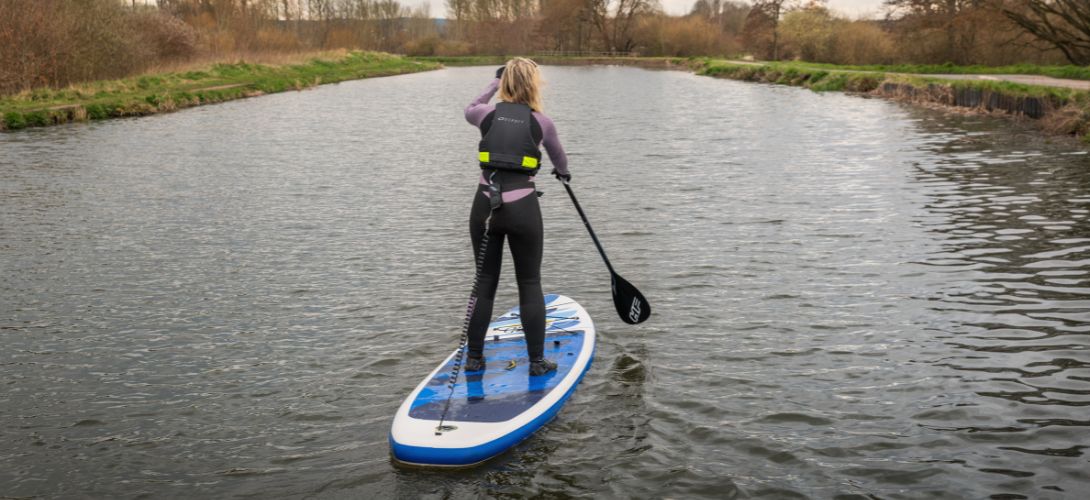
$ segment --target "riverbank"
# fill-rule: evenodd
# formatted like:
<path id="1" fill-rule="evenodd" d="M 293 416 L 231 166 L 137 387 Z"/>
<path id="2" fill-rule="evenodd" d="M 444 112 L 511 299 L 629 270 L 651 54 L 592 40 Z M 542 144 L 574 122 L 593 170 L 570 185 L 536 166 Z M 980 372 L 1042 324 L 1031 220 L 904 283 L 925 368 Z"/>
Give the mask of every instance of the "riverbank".
<path id="1" fill-rule="evenodd" d="M 608 64 L 650 68 L 688 70 L 700 75 L 754 82 L 801 86 L 818 92 L 833 91 L 853 92 L 898 100 L 924 106 L 969 110 L 1029 119 L 1047 134 L 1074 136 L 1090 144 L 1090 69 L 1067 66 L 1052 67 L 1027 65 L 996 67 L 933 65 L 850 66 L 796 62 L 768 63 L 705 58 L 581 57 L 534 57 L 540 63 L 558 65 Z M 430 57 L 417 59 L 449 66 L 500 65 L 507 59 L 501 56 L 466 56 L 462 57 Z"/>
<path id="2" fill-rule="evenodd" d="M 532 59 L 539 64 L 548 65 L 574 66 L 587 65 L 619 65 L 658 69 L 692 69 L 691 59 L 674 57 L 633 57 L 611 56 L 546 56 L 531 55 Z M 473 66 L 504 65 L 512 56 L 420 56 L 411 58 L 423 62 L 436 63 L 451 67 Z"/>
<path id="3" fill-rule="evenodd" d="M 964 109 L 1031 119 L 1048 134 L 1075 136 L 1090 144 L 1090 70 L 1070 67 L 1015 66 L 1002 67 L 910 66 L 841 66 L 800 62 L 767 63 L 705 58 L 592 56 L 586 57 L 534 56 L 539 63 L 553 65 L 620 65 L 656 69 L 686 70 L 704 76 L 806 87 L 815 91 L 844 91 L 889 98 L 926 106 Z M 58 90 L 42 89 L 0 98 L 0 131 L 110 118 L 147 115 L 201 105 L 349 80 L 437 69 L 446 66 L 479 66 L 502 65 L 510 56 L 405 57 L 377 52 L 343 52 L 323 53 L 302 64 L 219 63 L 182 71 L 153 73 L 121 80 L 90 82 Z M 1062 76 L 1073 80 L 1051 80 Z M 942 74 L 920 73 L 941 70 Z M 1027 80 L 1037 84 L 1018 83 Z"/>
<path id="4" fill-rule="evenodd" d="M 14 130 L 73 122 L 155 114 L 201 105 L 291 90 L 300 90 L 321 84 L 438 69 L 440 64 L 376 52 L 334 52 L 317 54 L 307 62 L 296 64 L 254 64 L 246 62 L 218 63 L 183 71 L 147 74 L 124 79 L 83 83 L 62 89 L 38 89 L 0 98 L 0 130 Z"/>
<path id="5" fill-rule="evenodd" d="M 1051 134 L 1074 136 L 1090 144 L 1090 91 L 1084 90 L 1082 82 L 1073 82 L 1068 86 L 1054 83 L 1033 85 L 1008 81 L 994 74 L 986 79 L 973 75 L 954 72 L 936 75 L 873 71 L 803 63 L 757 63 L 706 59 L 692 65 L 696 74 L 747 81 L 799 86 L 818 91 L 840 91 L 861 93 L 924 105 L 965 109 L 1031 119 L 1044 131 Z"/>
<path id="6" fill-rule="evenodd" d="M 961 66 L 950 64 L 901 64 L 879 65 L 839 65 L 823 63 L 801 62 L 791 62 L 786 64 L 801 68 L 847 71 L 933 75 L 953 75 L 966 76 L 991 75 L 1004 75 L 1043 76 L 1052 78 L 1090 81 L 1090 67 L 1070 66 L 1047 66 L 1026 64 L 1001 66 L 989 66 L 973 65 Z"/>

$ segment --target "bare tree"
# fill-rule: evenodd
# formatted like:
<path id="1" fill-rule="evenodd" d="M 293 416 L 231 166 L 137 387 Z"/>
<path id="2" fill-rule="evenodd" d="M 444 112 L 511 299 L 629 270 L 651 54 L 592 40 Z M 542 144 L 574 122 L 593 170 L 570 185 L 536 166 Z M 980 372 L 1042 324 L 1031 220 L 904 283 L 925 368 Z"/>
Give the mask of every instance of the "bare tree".
<path id="1" fill-rule="evenodd" d="M 1004 9 L 1004 14 L 1032 35 L 1060 50 L 1071 63 L 1077 65 L 1090 65 L 1090 4 L 1085 0 L 1024 0 L 1018 3 L 1025 9 L 1020 10 Z"/>
<path id="2" fill-rule="evenodd" d="M 590 13 L 586 10 L 586 0 L 542 0 L 537 24 L 541 42 L 541 47 L 557 51 L 583 51 L 589 39 L 597 29 L 590 20 Z"/>
<path id="3" fill-rule="evenodd" d="M 779 22 L 784 12 L 794 4 L 794 0 L 756 0 L 752 8 L 748 13 L 743 26 L 743 37 L 750 50 L 756 49 L 765 52 L 765 56 L 775 60 L 779 59 Z"/>
<path id="4" fill-rule="evenodd" d="M 897 22 L 896 29 L 904 35 L 900 43 L 912 45 L 926 44 L 926 40 L 931 39 L 930 32 L 942 37 L 942 45 L 935 45 L 927 57 L 932 62 L 952 62 L 962 64 L 970 62 L 968 48 L 973 46 L 979 32 L 983 30 L 994 29 L 994 26 L 979 26 L 972 21 L 974 12 L 997 9 L 996 3 L 1003 0 L 884 0 L 888 11 L 887 18 Z"/>
<path id="5" fill-rule="evenodd" d="M 652 13 L 659 9 L 656 0 L 587 0 L 586 9 L 593 23 L 601 35 L 606 48 L 609 52 L 631 52 L 635 47 L 635 40 L 632 33 L 635 22 L 639 16 Z"/>

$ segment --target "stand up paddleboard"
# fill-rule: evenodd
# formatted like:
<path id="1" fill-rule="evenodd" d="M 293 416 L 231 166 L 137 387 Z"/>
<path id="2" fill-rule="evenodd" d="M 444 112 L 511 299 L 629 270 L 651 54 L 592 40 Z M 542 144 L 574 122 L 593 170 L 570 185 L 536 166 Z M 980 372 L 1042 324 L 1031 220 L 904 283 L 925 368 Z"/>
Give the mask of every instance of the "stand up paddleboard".
<path id="1" fill-rule="evenodd" d="M 552 294 L 545 296 L 546 310 L 545 356 L 558 364 L 557 371 L 539 376 L 530 376 L 526 346 L 517 306 L 489 324 L 484 349 L 486 370 L 460 373 L 441 430 L 439 425 L 450 391 L 449 383 L 457 350 L 433 371 L 406 399 L 395 416 L 389 438 L 393 459 L 402 463 L 421 466 L 460 467 L 476 465 L 505 451 L 527 438 L 555 417 L 574 390 L 591 364 L 595 346 L 595 328 L 585 309 L 569 297 Z"/>

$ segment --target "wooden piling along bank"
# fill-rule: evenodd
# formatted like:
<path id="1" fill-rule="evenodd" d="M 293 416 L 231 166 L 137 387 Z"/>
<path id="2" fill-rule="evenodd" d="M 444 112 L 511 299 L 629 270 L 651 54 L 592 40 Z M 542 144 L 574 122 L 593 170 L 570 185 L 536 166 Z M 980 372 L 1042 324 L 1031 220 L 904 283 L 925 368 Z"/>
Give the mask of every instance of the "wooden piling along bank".
<path id="1" fill-rule="evenodd" d="M 887 81 L 882 83 L 870 94 L 918 103 L 940 104 L 946 106 L 978 109 L 987 112 L 997 112 L 1036 119 L 1043 118 L 1049 113 L 1062 107 L 1065 103 L 1053 96 L 1028 96 L 1010 95 L 989 89 L 969 87 L 955 87 L 949 84 L 929 83 L 923 86 Z"/>

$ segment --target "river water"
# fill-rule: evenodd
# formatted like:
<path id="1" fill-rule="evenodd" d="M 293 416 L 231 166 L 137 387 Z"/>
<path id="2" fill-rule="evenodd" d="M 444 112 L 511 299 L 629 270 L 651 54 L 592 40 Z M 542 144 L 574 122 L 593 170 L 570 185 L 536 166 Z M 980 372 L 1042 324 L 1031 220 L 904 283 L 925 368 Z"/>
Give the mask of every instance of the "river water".
<path id="1" fill-rule="evenodd" d="M 0 495 L 20 497 L 487 497 L 948 498 L 1076 498 L 1090 487 L 1090 156 L 1070 144 L 1050 144 L 1011 121 L 909 108 L 889 101 L 630 68 L 546 67 L 546 106 L 570 155 L 573 186 L 620 274 L 644 291 L 656 314 L 640 327 L 621 324 L 612 309 L 607 272 L 564 192 L 552 178 L 540 182 L 546 229 L 544 288 L 579 299 L 597 321 L 600 341 L 594 365 L 557 420 L 512 451 L 476 469 L 451 473 L 400 469 L 388 460 L 387 431 L 400 401 L 456 345 L 473 270 L 466 223 L 476 180 L 476 131 L 462 120 L 462 107 L 488 83 L 492 68 L 464 68 L 344 83 L 156 116 L 0 134 L 0 433 Z M 516 303 L 513 274 L 507 266 L 496 307 Z"/>

